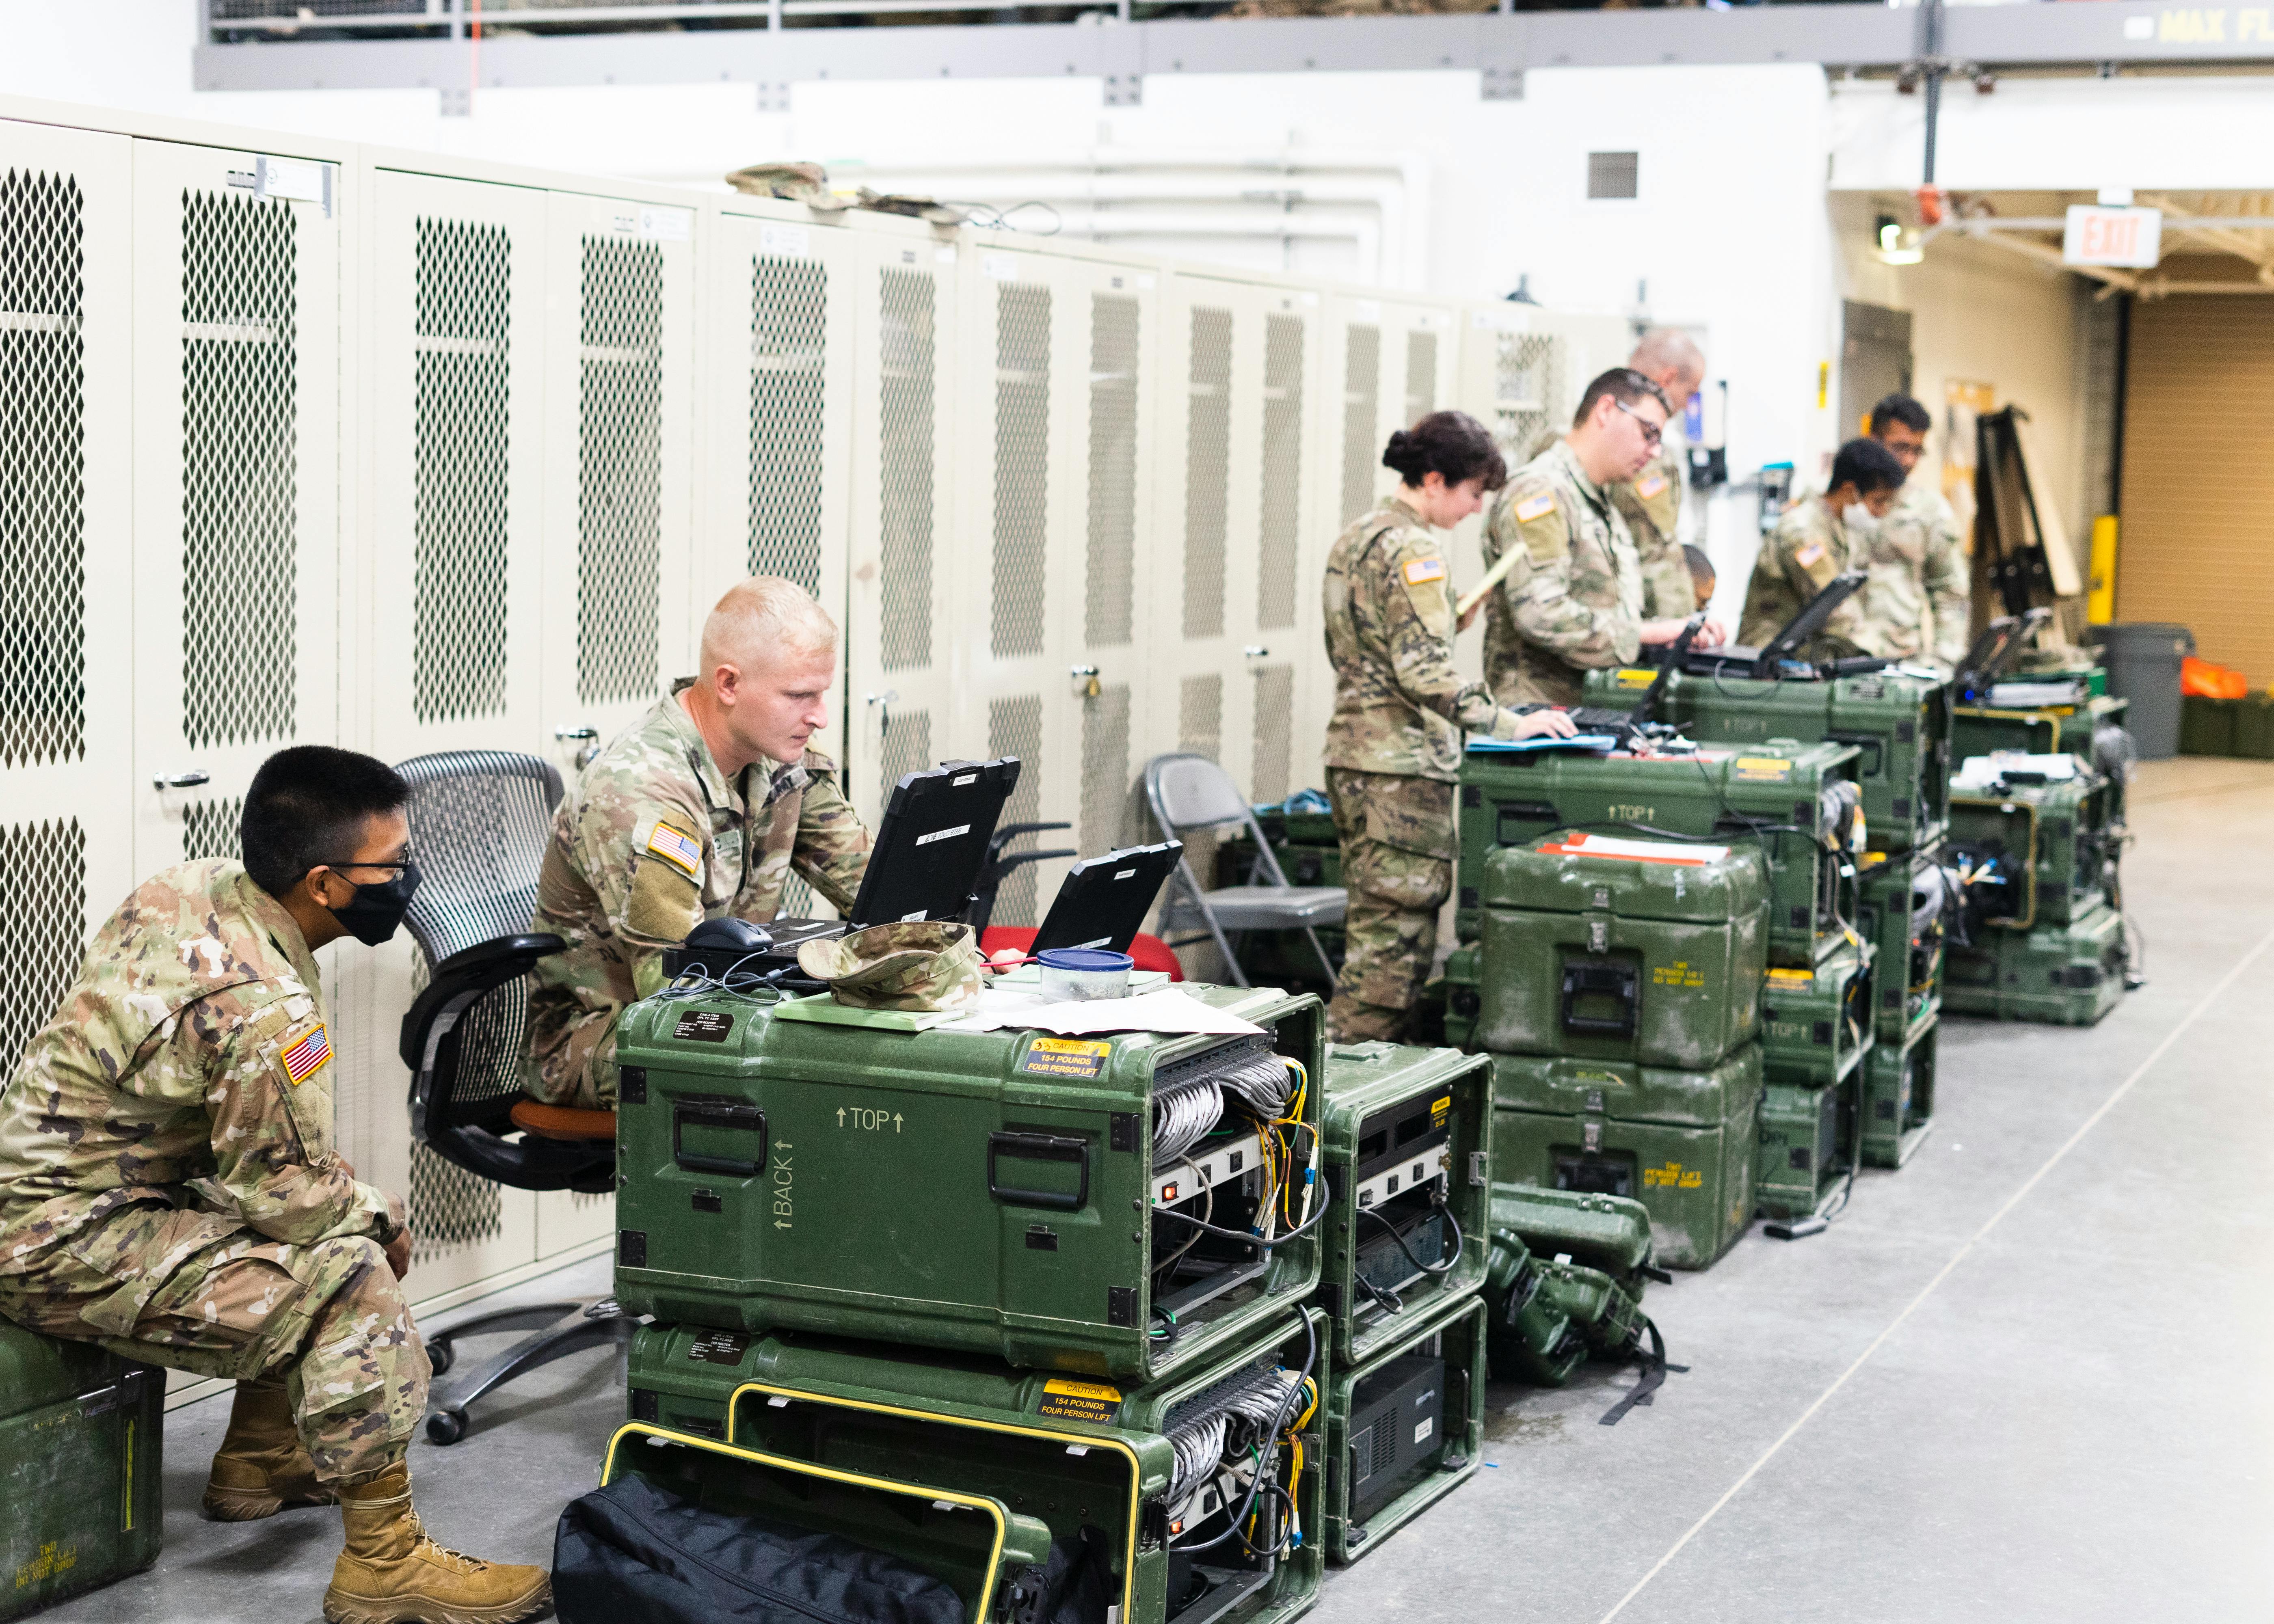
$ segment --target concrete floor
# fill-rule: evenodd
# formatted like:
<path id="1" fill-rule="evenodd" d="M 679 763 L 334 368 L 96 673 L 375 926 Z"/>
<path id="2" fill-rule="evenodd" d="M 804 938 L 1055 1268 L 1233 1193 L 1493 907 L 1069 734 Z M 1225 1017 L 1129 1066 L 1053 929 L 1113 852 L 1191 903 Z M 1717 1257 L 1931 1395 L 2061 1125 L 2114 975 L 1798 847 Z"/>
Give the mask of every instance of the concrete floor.
<path id="1" fill-rule="evenodd" d="M 2274 1389 L 2262 1376 L 2273 1334 L 2274 1094 L 2268 1086 L 2274 944 L 2274 764 L 2184 759 L 2148 765 L 2136 786 L 2127 899 L 2149 943 L 2149 984 L 2090 1031 L 1947 1020 L 1943 1030 L 1936 1132 L 1901 1174 L 1867 1174 L 1831 1233 L 1793 1244 L 1750 1236 L 1710 1273 L 1653 1289 L 1648 1306 L 1689 1372 L 1615 1429 L 1595 1421 L 1632 1376 L 1604 1371 L 1561 1393 L 1495 1388 L 1487 1470 L 1356 1568 L 1332 1576 L 1313 1619 L 1329 1624 L 1395 1618 L 1651 1624 L 1925 1620 L 1939 1624 L 2246 1620 L 2274 1614 Z M 622 1395 L 611 1356 L 590 1352 L 528 1380 L 462 1445 L 414 1447 L 412 1463 L 428 1525 L 444 1542 L 498 1560 L 546 1561 L 560 1505 L 590 1486 Z M 155 1570 L 55 1612 L 56 1620 L 307 1624 L 339 1541 L 334 1514 L 310 1510 L 252 1526 L 205 1524 L 194 1507 L 227 1403 L 209 1400 L 169 1417 L 167 1548 Z M 580 1265 L 515 1295 L 566 1297 L 605 1289 L 606 1261 Z"/>

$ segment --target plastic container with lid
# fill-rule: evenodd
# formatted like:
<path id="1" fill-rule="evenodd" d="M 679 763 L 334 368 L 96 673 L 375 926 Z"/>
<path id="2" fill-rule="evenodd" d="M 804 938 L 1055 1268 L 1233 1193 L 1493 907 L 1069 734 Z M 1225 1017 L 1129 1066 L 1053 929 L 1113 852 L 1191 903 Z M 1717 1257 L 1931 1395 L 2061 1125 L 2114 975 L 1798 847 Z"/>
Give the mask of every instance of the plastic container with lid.
<path id="1" fill-rule="evenodd" d="M 1048 949 L 1036 956 L 1043 993 L 1054 998 L 1081 1000 L 1114 999 L 1126 996 L 1135 960 L 1128 954 L 1096 949 Z"/>

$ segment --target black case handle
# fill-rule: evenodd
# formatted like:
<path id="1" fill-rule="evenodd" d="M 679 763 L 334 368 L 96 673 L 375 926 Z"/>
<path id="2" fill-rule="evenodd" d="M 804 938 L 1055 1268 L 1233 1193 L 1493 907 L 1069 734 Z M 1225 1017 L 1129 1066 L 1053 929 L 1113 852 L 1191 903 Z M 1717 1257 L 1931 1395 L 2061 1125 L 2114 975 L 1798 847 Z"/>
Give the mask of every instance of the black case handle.
<path id="1" fill-rule="evenodd" d="M 1561 1021 L 1563 1030 L 1569 1034 L 1630 1038 L 1635 1032 L 1639 984 L 1638 972 L 1633 966 L 1615 961 L 1566 961 L 1562 974 Z M 1619 1002 L 1622 1011 L 1614 1017 L 1581 1014 L 1574 1006 L 1581 997 L 1608 996 Z"/>
<path id="2" fill-rule="evenodd" d="M 743 1103 L 680 1097 L 673 1099 L 672 1123 L 674 1163 L 682 1170 L 715 1173 L 742 1178 L 757 1177 L 764 1174 L 767 1144 L 765 1115 L 761 1108 Z M 689 1125 L 757 1132 L 759 1141 L 757 1160 L 748 1160 L 687 1153 L 682 1147 L 682 1130 Z"/>
<path id="3" fill-rule="evenodd" d="M 996 1132 L 990 1134 L 988 1154 L 988 1187 L 990 1195 L 999 1202 L 1070 1212 L 1086 1207 L 1091 1175 L 1088 1140 L 1082 1138 L 1016 1132 Z M 1079 1187 L 1072 1195 L 1002 1184 L 998 1172 L 998 1159 L 1005 1155 L 1025 1160 L 1077 1164 L 1080 1169 Z"/>

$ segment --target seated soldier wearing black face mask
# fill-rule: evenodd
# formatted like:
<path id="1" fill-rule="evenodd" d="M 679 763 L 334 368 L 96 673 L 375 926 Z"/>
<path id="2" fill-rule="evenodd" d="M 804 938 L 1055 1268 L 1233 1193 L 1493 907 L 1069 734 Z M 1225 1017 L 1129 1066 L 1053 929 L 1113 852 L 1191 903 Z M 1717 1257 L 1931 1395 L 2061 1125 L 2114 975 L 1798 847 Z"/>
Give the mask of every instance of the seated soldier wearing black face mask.
<path id="1" fill-rule="evenodd" d="M 403 1198 L 361 1183 L 334 1147 L 333 1045 L 313 951 L 347 935 L 375 946 L 394 935 L 419 879 L 409 849 L 405 784 L 385 763 L 350 751 L 302 745 L 271 756 L 248 789 L 241 833 L 245 858 L 181 864 L 145 881 L 102 929 L 54 1019 L 33 1038 L 0 1102 L 0 1312 L 32 1331 L 101 1344 L 129 1358 L 237 1381 L 233 1414 L 202 1499 L 207 1517 L 246 1522 L 297 1507 L 341 1504 L 348 1537 L 322 1606 L 335 1624 L 467 1617 L 505 1623 L 537 1616 L 550 1604 L 545 1569 L 479 1563 L 433 1544 L 411 1511 L 405 1451 L 424 1411 L 430 1365 L 397 1283 L 410 1259 Z"/>

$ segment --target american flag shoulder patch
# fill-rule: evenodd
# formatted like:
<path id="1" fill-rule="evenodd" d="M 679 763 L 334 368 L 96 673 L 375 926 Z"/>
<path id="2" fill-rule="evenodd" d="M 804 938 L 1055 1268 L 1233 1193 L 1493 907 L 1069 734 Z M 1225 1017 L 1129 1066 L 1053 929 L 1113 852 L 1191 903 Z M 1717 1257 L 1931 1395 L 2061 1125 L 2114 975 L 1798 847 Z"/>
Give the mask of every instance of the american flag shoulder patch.
<path id="1" fill-rule="evenodd" d="M 326 1023 L 320 1021 L 282 1050 L 280 1058 L 284 1071 L 290 1083 L 296 1087 L 330 1062 L 333 1056 Z"/>
<path id="2" fill-rule="evenodd" d="M 1667 489 L 1668 481 L 1662 474 L 1653 471 L 1645 475 L 1637 484 L 1636 489 L 1638 496 L 1645 500 L 1653 499 Z"/>
<path id="3" fill-rule="evenodd" d="M 1519 523 L 1529 523 L 1555 510 L 1555 499 L 1551 492 L 1542 492 L 1518 504 L 1515 509 L 1515 516 Z"/>
<path id="4" fill-rule="evenodd" d="M 647 845 L 647 850 L 675 866 L 691 878 L 699 878 L 702 853 L 699 844 L 689 835 L 665 823 L 659 823 L 654 827 Z"/>
<path id="5" fill-rule="evenodd" d="M 1826 556 L 1826 550 L 1820 543 L 1811 542 L 1795 555 L 1795 562 L 1803 568 L 1811 568 Z"/>
<path id="6" fill-rule="evenodd" d="M 1403 566 L 1404 577 L 1409 584 L 1417 585 L 1446 579 L 1448 572 L 1446 564 L 1442 557 L 1434 557 L 1409 560 Z"/>

